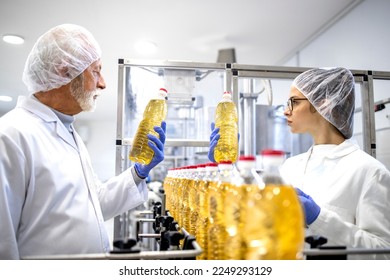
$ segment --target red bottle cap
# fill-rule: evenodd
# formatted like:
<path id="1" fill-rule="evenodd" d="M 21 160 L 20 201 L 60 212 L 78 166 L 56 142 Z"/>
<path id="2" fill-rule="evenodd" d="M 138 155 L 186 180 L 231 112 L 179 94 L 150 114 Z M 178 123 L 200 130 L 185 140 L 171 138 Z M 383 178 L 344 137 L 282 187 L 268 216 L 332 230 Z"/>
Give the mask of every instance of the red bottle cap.
<path id="1" fill-rule="evenodd" d="M 267 150 L 263 150 L 261 153 L 261 155 L 265 156 L 269 155 L 267 156 L 284 156 L 285 154 L 285 152 L 280 150 L 276 150 L 268 149 Z"/>
<path id="2" fill-rule="evenodd" d="M 249 155 L 242 155 L 244 156 L 240 156 L 239 159 L 241 161 L 252 161 L 256 160 L 255 156 Z"/>

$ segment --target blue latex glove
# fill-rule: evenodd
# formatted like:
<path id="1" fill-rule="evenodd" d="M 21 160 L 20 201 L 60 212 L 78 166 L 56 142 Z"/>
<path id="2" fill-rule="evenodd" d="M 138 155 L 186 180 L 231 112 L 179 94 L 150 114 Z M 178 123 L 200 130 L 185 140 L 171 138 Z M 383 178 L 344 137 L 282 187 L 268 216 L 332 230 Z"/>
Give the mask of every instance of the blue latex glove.
<path id="1" fill-rule="evenodd" d="M 214 158 L 214 150 L 217 144 L 220 137 L 219 132 L 220 128 L 215 128 L 215 124 L 213 121 L 211 124 L 211 130 L 210 141 L 209 146 L 208 157 L 211 162 L 216 162 Z"/>
<path id="2" fill-rule="evenodd" d="M 306 224 L 309 225 L 315 221 L 319 215 L 321 209 L 314 201 L 310 196 L 306 194 L 298 188 L 296 188 L 297 193 L 301 203 L 304 209 Z"/>
<path id="3" fill-rule="evenodd" d="M 215 124 L 213 121 L 211 124 L 211 130 L 210 141 L 209 146 L 208 157 L 211 162 L 216 162 L 214 156 L 214 151 L 219 139 L 220 139 L 220 135 L 219 132 L 220 128 L 215 128 Z M 238 132 L 238 142 L 240 138 L 240 135 Z"/>
<path id="4" fill-rule="evenodd" d="M 166 124 L 164 120 L 161 124 L 161 127 L 156 126 L 154 129 L 159 135 L 159 138 L 153 135 L 149 134 L 147 136 L 149 140 L 148 142 L 148 146 L 154 151 L 154 155 L 150 163 L 146 165 L 141 164 L 139 163 L 135 163 L 134 167 L 139 177 L 144 178 L 148 177 L 150 171 L 157 165 L 164 160 L 164 147 L 166 136 L 165 134 L 166 130 Z"/>

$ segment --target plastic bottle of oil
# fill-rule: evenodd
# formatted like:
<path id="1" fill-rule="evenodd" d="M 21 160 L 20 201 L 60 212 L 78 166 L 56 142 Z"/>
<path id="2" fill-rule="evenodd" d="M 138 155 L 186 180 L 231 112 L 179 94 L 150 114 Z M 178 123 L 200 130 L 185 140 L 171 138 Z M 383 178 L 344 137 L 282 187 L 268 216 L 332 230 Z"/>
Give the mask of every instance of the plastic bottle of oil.
<path id="1" fill-rule="evenodd" d="M 261 176 L 264 185 L 252 194 L 247 203 L 252 210 L 252 215 L 246 220 L 244 233 L 246 239 L 245 243 L 249 245 L 244 259 L 302 259 L 302 253 L 304 242 L 304 220 L 303 211 L 295 189 L 284 181 L 279 172 L 279 168 L 284 160 L 284 155 L 283 151 L 269 150 L 262 151 L 263 167 L 263 172 Z"/>
<path id="2" fill-rule="evenodd" d="M 180 206 L 179 221 L 179 225 L 183 228 L 188 232 L 189 232 L 190 213 L 189 201 L 189 197 L 190 189 L 194 186 L 192 185 L 193 177 L 192 179 L 194 168 L 196 167 L 192 166 L 186 166 L 184 169 L 184 176 L 182 182 L 182 191 L 180 199 Z"/>
<path id="3" fill-rule="evenodd" d="M 225 200 L 225 196 L 231 184 L 232 175 L 233 171 L 233 166 L 231 161 L 223 161 L 218 164 L 219 174 L 218 181 L 211 182 L 209 192 L 209 201 L 210 219 L 208 242 L 208 259 L 213 260 L 222 260 L 226 259 L 225 252 L 225 245 L 226 235 L 224 206 Z"/>
<path id="4" fill-rule="evenodd" d="M 232 94 L 229 92 L 225 92 L 222 97 L 221 101 L 217 104 L 215 118 L 215 127 L 220 128 L 219 135 L 220 133 L 220 138 L 217 145 L 214 150 L 214 158 L 217 163 L 224 161 L 230 161 L 233 163 L 237 161 L 238 153 L 238 115 L 236 106 L 232 99 Z"/>
<path id="5" fill-rule="evenodd" d="M 218 177 L 218 167 L 217 163 L 207 163 L 205 169 L 205 173 L 203 179 L 200 181 L 198 201 L 198 212 L 199 216 L 196 223 L 197 229 L 196 236 L 196 240 L 204 252 L 196 257 L 197 260 L 207 260 L 209 251 L 208 248 L 208 233 L 210 221 L 209 215 L 209 190 L 211 182 L 216 181 Z"/>
<path id="6" fill-rule="evenodd" d="M 189 197 L 190 217 L 189 228 L 189 233 L 197 238 L 197 221 L 199 218 L 199 205 L 200 193 L 200 189 L 204 183 L 205 164 L 198 164 L 193 177 L 193 186 L 190 190 Z"/>
<path id="7" fill-rule="evenodd" d="M 304 217 L 303 210 L 296 192 L 294 188 L 283 180 L 279 171 L 281 165 L 285 159 L 285 155 L 284 152 L 275 150 L 264 150 L 262 154 L 264 173 L 262 177 L 265 184 L 265 197 L 273 200 L 276 208 L 274 218 L 275 234 L 278 244 L 277 249 L 277 259 L 302 259 L 302 252 L 304 244 Z"/>
<path id="8" fill-rule="evenodd" d="M 148 141 L 147 134 L 152 134 L 158 137 L 158 134 L 154 130 L 154 126 L 160 126 L 162 121 L 166 118 L 167 112 L 167 105 L 166 100 L 167 94 L 167 90 L 161 87 L 156 97 L 150 100 L 147 105 L 145 109 L 143 114 L 143 118 L 139 125 L 132 144 L 129 156 L 130 161 L 138 162 L 142 164 L 149 164 L 153 157 L 154 153 L 152 149 L 148 146 Z"/>
<path id="9" fill-rule="evenodd" d="M 253 192 L 253 188 L 258 188 L 256 179 L 253 174 L 254 170 L 256 167 L 256 160 L 254 156 L 240 156 L 236 165 L 238 171 L 233 174 L 232 183 L 229 189 L 227 189 L 225 199 L 225 222 L 226 230 L 225 251 L 226 259 L 235 260 L 244 259 L 247 246 L 244 241 L 244 227 L 247 217 L 251 213 L 251 209 L 249 209 L 247 204 L 248 198 Z"/>
<path id="10" fill-rule="evenodd" d="M 176 168 L 176 173 L 175 171 L 176 178 L 174 181 L 174 189 L 173 194 L 174 196 L 172 197 L 173 201 L 173 207 L 172 215 L 176 222 L 181 226 L 181 215 L 182 199 L 183 187 L 185 183 L 186 178 L 185 177 L 185 169 L 182 167 L 178 168 Z"/>
<path id="11" fill-rule="evenodd" d="M 173 207 L 173 202 L 172 198 L 174 197 L 173 193 L 174 187 L 174 179 L 175 181 L 174 174 L 174 169 L 169 169 L 165 178 L 164 179 L 163 183 L 163 187 L 166 197 L 165 202 L 165 206 L 166 210 L 170 212 L 171 216 L 172 215 Z"/>

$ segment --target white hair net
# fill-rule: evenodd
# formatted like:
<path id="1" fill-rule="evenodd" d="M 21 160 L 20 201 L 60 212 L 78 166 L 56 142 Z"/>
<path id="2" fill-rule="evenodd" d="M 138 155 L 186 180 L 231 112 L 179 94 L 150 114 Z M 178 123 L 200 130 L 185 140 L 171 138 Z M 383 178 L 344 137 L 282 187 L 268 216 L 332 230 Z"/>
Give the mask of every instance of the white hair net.
<path id="1" fill-rule="evenodd" d="M 23 74 L 23 81 L 31 93 L 46 91 L 57 88 L 67 84 L 81 73 L 94 62 L 98 60 L 101 56 L 101 50 L 97 42 L 89 31 L 80 26 L 72 24 L 62 24 L 51 29 L 41 36 L 34 45 L 27 59 Z"/>
<path id="2" fill-rule="evenodd" d="M 338 67 L 336 68 L 319 68 L 307 70 L 295 78 L 293 84 L 309 101 L 314 107 L 323 117 L 340 131 L 346 139 L 351 138 L 353 133 L 353 118 L 355 107 L 355 93 L 354 88 L 355 84 L 353 74 L 347 69 Z"/>

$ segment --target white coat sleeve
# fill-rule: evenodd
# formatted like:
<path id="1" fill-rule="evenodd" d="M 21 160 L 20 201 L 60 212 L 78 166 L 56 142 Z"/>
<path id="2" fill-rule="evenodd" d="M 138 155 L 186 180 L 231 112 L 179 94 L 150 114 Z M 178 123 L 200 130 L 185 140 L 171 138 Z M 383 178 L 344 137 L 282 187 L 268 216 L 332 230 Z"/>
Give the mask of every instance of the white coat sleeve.
<path id="1" fill-rule="evenodd" d="M 96 181 L 99 199 L 103 215 L 104 220 L 107 220 L 121 214 L 138 206 L 145 202 L 148 198 L 148 191 L 145 180 L 141 180 L 138 186 L 135 182 L 131 170 L 132 166 L 120 174 L 108 180 L 107 182 L 103 183 Z"/>
<path id="2" fill-rule="evenodd" d="M 322 208 L 319 217 L 309 227 L 311 232 L 327 237 L 330 242 L 346 246 L 350 248 L 390 248 L 390 179 L 389 172 L 379 169 L 371 179 L 368 185 L 362 193 L 357 206 L 355 220 L 354 224 L 343 221 L 337 213 L 325 207 Z M 366 258 L 390 258 L 390 255 L 367 255 Z"/>
<path id="3" fill-rule="evenodd" d="M 25 198 L 26 188 L 25 190 L 26 182 L 29 177 L 25 156 L 13 142 L 12 140 L 3 135 L 0 135 L 0 149 L 1 153 L 0 158 L 0 237 L 0 259 L 19 259 L 19 254 L 16 234 L 19 226 L 20 221 Z"/>
<path id="4" fill-rule="evenodd" d="M 79 135 L 75 132 L 75 139 L 82 155 L 87 175 L 90 174 L 93 178 L 94 188 L 89 188 L 96 190 L 104 221 L 110 219 L 144 203 L 148 198 L 148 190 L 144 179 L 137 185 L 134 180 L 131 170 L 134 167 L 129 168 L 117 176 L 110 178 L 107 182 L 103 183 L 98 179 L 98 177 L 93 170 L 90 157 L 86 147 Z"/>

